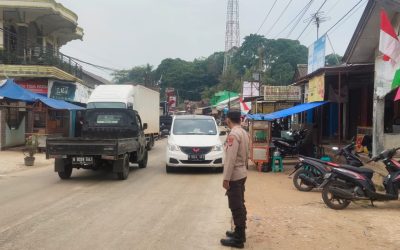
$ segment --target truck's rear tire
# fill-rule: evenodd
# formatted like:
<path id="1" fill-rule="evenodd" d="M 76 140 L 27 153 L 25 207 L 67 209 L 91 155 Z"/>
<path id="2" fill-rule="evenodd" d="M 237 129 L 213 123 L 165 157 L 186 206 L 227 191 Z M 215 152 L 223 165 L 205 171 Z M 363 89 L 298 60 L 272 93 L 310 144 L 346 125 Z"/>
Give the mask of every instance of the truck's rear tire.
<path id="1" fill-rule="evenodd" d="M 119 181 L 120 180 L 126 180 L 128 177 L 130 172 L 129 163 L 129 159 L 128 155 L 124 155 L 124 158 L 119 160 L 119 161 L 123 161 L 118 164 L 123 164 L 122 168 L 122 172 L 119 172 L 117 173 Z"/>
<path id="2" fill-rule="evenodd" d="M 145 153 L 144 154 L 146 155 L 144 155 L 142 160 L 138 162 L 139 168 L 145 168 L 147 167 L 148 159 L 148 153 L 147 149 Z"/>
<path id="3" fill-rule="evenodd" d="M 64 171 L 62 172 L 58 172 L 59 177 L 63 180 L 70 179 L 70 178 L 72 174 L 72 169 L 73 171 L 72 165 L 68 164 L 64 166 Z"/>
<path id="4" fill-rule="evenodd" d="M 149 141 L 146 146 L 147 151 L 152 151 L 150 150 L 154 147 L 155 141 L 154 137 L 152 134 L 149 139 Z"/>

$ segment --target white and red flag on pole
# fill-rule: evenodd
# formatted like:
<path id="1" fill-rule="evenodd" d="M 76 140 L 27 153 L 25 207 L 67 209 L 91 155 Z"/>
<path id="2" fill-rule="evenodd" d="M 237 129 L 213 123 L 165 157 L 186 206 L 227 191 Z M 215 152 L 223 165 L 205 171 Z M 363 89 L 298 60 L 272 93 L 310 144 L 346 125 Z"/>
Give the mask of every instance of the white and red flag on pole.
<path id="1" fill-rule="evenodd" d="M 382 9 L 380 14 L 381 20 L 380 32 L 379 51 L 384 54 L 383 59 L 385 61 L 392 61 L 392 67 L 400 64 L 400 42 L 398 37 L 391 23 L 385 10 Z M 392 82 L 392 89 L 400 87 L 400 69 L 398 69 L 393 77 Z M 396 93 L 395 101 L 399 99 L 400 88 Z"/>

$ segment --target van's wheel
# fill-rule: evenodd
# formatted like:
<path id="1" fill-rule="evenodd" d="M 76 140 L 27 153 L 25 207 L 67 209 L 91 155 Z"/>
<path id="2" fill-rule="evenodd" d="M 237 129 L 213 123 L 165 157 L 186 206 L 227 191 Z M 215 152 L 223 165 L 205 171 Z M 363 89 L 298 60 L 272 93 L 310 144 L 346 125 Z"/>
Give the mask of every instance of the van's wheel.
<path id="1" fill-rule="evenodd" d="M 123 161 L 119 163 L 124 165 L 122 167 L 122 172 L 117 173 L 119 181 L 120 180 L 126 180 L 128 177 L 130 172 L 129 163 L 129 158 L 127 154 L 125 154 L 123 159 L 122 159 L 118 161 Z"/>
<path id="2" fill-rule="evenodd" d="M 72 171 L 73 169 L 71 164 L 66 164 L 64 167 L 64 171 L 62 172 L 58 172 L 59 177 L 63 180 L 70 179 L 71 175 L 72 175 Z"/>
<path id="3" fill-rule="evenodd" d="M 139 168 L 145 168 L 147 167 L 148 159 L 148 152 L 146 149 L 145 155 L 144 155 L 142 160 L 138 162 L 139 166 Z"/>

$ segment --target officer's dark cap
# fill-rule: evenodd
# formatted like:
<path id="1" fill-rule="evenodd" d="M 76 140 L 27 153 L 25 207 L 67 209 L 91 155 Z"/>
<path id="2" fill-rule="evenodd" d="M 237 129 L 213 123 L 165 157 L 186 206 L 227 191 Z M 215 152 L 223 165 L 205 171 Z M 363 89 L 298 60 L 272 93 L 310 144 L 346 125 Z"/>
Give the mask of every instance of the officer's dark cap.
<path id="1" fill-rule="evenodd" d="M 236 110 L 232 110 L 228 112 L 227 117 L 233 120 L 237 120 L 239 119 L 240 121 L 241 117 L 241 112 Z"/>

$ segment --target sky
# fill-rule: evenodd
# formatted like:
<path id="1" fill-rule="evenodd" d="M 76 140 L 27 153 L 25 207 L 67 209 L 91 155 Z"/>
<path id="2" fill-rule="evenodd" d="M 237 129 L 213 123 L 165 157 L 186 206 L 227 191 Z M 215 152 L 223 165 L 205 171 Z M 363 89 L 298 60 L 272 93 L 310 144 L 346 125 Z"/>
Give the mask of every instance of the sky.
<path id="1" fill-rule="evenodd" d="M 63 53 L 95 64 L 117 69 L 127 69 L 148 63 L 157 67 L 164 58 L 178 58 L 189 60 L 208 56 L 215 52 L 224 50 L 227 0 L 83 0 L 56 0 L 79 15 L 78 23 L 84 30 L 84 39 L 70 42 L 61 49 Z M 343 56 L 368 0 L 327 0 L 321 11 L 327 19 L 320 27 L 320 34 L 323 34 L 351 9 L 357 2 L 362 1 L 347 18 L 328 33 L 332 46 L 328 42 L 326 50 L 327 54 L 333 51 Z M 281 37 L 286 39 L 290 28 L 281 32 L 309 1 L 305 0 L 278 0 L 258 34 L 271 38 Z M 242 39 L 249 34 L 256 33 L 273 4 L 275 0 L 240 0 L 240 30 Z M 309 10 L 288 38 L 297 39 L 302 31 L 307 25 L 307 19 L 316 12 L 325 0 L 314 0 Z M 302 44 L 308 47 L 316 40 L 317 34 L 315 25 L 310 25 L 299 39 Z M 83 65 L 87 69 L 111 80 L 110 72 Z M 273 25 L 290 1 L 290 4 L 277 23 Z"/>

